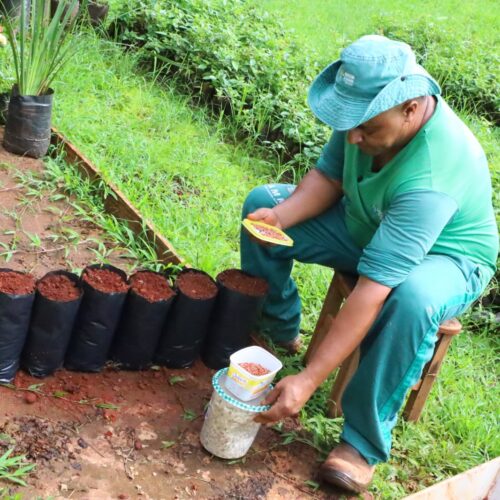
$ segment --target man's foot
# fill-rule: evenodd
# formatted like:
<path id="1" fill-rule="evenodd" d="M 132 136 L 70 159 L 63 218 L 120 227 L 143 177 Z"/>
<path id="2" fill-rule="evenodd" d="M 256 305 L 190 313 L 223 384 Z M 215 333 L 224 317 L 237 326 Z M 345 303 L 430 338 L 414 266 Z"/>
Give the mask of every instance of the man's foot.
<path id="1" fill-rule="evenodd" d="M 333 449 L 319 469 L 319 477 L 324 481 L 330 484 L 355 493 L 360 493 L 367 489 L 370 484 L 374 474 L 375 466 L 369 465 L 356 449 L 342 441 L 338 446 Z"/>
<path id="2" fill-rule="evenodd" d="M 289 355 L 294 355 L 298 353 L 299 353 L 303 346 L 303 343 L 300 337 L 300 335 L 296 335 L 298 336 L 296 337 L 290 341 L 282 342 L 276 342 L 276 345 L 281 348 L 285 350 Z"/>
<path id="3" fill-rule="evenodd" d="M 295 355 L 300 351 L 303 346 L 303 342 L 298 334 L 295 338 L 290 341 L 282 342 L 274 342 L 275 346 L 285 350 L 287 354 L 291 355 Z M 261 335 L 258 333 L 252 333 L 251 337 L 254 344 L 264 348 L 272 352 L 275 352 L 270 341 L 268 341 L 268 337 Z"/>

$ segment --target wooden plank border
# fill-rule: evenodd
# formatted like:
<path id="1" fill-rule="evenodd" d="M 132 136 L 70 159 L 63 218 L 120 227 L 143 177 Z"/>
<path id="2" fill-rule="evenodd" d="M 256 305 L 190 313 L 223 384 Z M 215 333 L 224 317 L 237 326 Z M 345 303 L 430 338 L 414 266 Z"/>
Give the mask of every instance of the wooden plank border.
<path id="1" fill-rule="evenodd" d="M 97 167 L 87 158 L 56 128 L 52 127 L 52 132 L 51 143 L 59 149 L 63 150 L 65 154 L 65 160 L 72 165 L 76 167 L 80 175 L 93 181 L 101 181 L 105 183 L 113 194 L 108 196 L 104 200 L 105 208 L 106 212 L 113 215 L 118 219 L 127 222 L 131 230 L 138 236 L 144 236 L 143 228 L 145 228 L 145 235 L 149 242 L 155 249 L 159 261 L 164 264 L 184 264 L 184 260 L 179 256 L 170 242 L 158 232 L 152 223 L 144 220 L 140 213 L 120 190 L 112 183 L 105 180 Z"/>

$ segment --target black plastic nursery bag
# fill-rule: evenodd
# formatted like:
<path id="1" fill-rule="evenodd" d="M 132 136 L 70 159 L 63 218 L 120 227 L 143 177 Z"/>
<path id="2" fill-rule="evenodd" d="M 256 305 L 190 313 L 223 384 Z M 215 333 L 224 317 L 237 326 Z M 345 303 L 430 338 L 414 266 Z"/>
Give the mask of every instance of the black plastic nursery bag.
<path id="1" fill-rule="evenodd" d="M 172 368 L 186 368 L 192 365 L 199 355 L 208 330 L 211 314 L 217 298 L 217 289 L 210 298 L 195 298 L 185 294 L 180 288 L 176 286 L 177 296 L 167 320 L 155 358 L 155 363 Z M 213 281 L 206 273 L 196 270 L 185 270 L 179 276 L 186 273 L 196 273 L 205 275 Z"/>
<path id="2" fill-rule="evenodd" d="M 27 336 L 32 308 L 35 296 L 34 291 L 28 294 L 14 295 L 0 292 L 0 383 L 8 383 L 12 382 L 19 367 L 21 353 Z M 9 269 L 0 269 L 0 272 L 5 271 L 15 272 Z"/>
<path id="3" fill-rule="evenodd" d="M 53 97 L 53 90 L 50 88 L 47 94 L 38 96 L 27 96 L 19 95 L 17 87 L 15 85 L 9 102 L 3 144 L 7 151 L 20 155 L 25 155 L 35 158 L 39 158 L 45 155 L 50 144 L 51 128 L 51 117 Z"/>
<path id="4" fill-rule="evenodd" d="M 64 366 L 69 370 L 89 372 L 99 372 L 103 367 L 107 359 L 109 350 L 120 318 L 127 294 L 127 292 L 119 292 L 107 293 L 97 290 L 88 284 L 85 280 L 81 279 L 84 294 L 77 317 L 68 350 L 66 354 Z M 126 274 L 112 265 L 94 265 L 87 268 L 103 268 L 119 273 L 126 281 Z"/>
<path id="5" fill-rule="evenodd" d="M 57 300 L 46 297 L 37 289 L 35 298 L 30 326 L 26 343 L 22 356 L 21 367 L 33 376 L 42 377 L 50 375 L 62 366 L 82 297 L 83 290 L 79 288 L 79 297 L 71 300 Z M 79 279 L 75 274 L 64 271 L 53 271 L 44 276 L 39 282 L 51 275 L 64 275 L 80 287 Z"/>
<path id="6" fill-rule="evenodd" d="M 259 295 L 250 295 L 231 289 L 224 285 L 223 278 L 225 273 L 238 270 L 227 270 L 219 274 L 216 280 L 219 287 L 219 292 L 211 320 L 211 325 L 202 350 L 202 360 L 209 367 L 213 369 L 219 369 L 229 365 L 229 358 L 231 354 L 249 345 L 250 341 L 250 335 L 260 314 L 267 292 L 267 286 L 265 286 L 266 291 Z M 240 271 L 243 275 L 250 276 Z"/>
<path id="7" fill-rule="evenodd" d="M 123 368 L 133 370 L 140 370 L 148 368 L 151 364 L 164 324 L 174 299 L 175 295 L 163 300 L 151 302 L 131 288 L 127 297 L 121 319 L 115 337 L 111 351 L 111 358 Z"/>

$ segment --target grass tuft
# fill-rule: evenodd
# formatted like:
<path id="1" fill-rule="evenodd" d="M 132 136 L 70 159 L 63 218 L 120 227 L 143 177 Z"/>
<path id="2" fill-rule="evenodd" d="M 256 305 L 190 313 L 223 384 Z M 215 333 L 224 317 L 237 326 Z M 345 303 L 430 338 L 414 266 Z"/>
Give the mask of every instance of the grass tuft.
<path id="1" fill-rule="evenodd" d="M 22 486 L 26 486 L 24 479 L 34 468 L 35 464 L 26 463 L 26 457 L 22 455 L 14 456 L 12 454 L 14 450 L 10 449 L 0 456 L 0 480 L 7 481 Z"/>

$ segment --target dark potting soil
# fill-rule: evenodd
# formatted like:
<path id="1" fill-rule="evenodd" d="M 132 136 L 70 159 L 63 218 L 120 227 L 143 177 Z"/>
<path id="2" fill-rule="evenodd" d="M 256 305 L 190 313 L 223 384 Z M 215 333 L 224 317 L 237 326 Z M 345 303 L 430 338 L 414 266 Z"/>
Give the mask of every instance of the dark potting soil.
<path id="1" fill-rule="evenodd" d="M 176 281 L 176 285 L 183 294 L 191 298 L 200 299 L 209 299 L 213 297 L 217 294 L 217 287 L 213 281 L 206 275 L 202 273 L 192 272 L 187 272 L 179 275 Z"/>
<path id="2" fill-rule="evenodd" d="M 81 292 L 77 284 L 68 277 L 64 275 L 50 275 L 45 277 L 38 283 L 37 288 L 40 294 L 49 299 L 61 302 L 67 302 L 78 299 Z"/>
<path id="3" fill-rule="evenodd" d="M 89 268 L 84 271 L 83 280 L 96 290 L 106 293 L 112 293 L 125 292 L 128 290 L 129 286 L 123 278 L 119 274 L 107 269 Z"/>
<path id="4" fill-rule="evenodd" d="M 35 279 L 31 275 L 9 271 L 0 271 L 0 292 L 12 295 L 24 295 L 32 293 L 35 288 Z"/>
<path id="5" fill-rule="evenodd" d="M 226 287 L 231 290 L 236 291 L 251 296 L 262 296 L 266 294 L 268 289 L 268 284 L 264 279 L 248 275 L 237 269 L 232 269 L 221 272 L 218 276 L 219 281 Z"/>
<path id="6" fill-rule="evenodd" d="M 170 287 L 166 278 L 165 277 L 155 273 L 147 271 L 141 271 L 136 273 L 130 278 L 131 288 L 136 293 L 150 302 L 156 302 L 167 299 L 173 296 L 174 292 Z"/>

